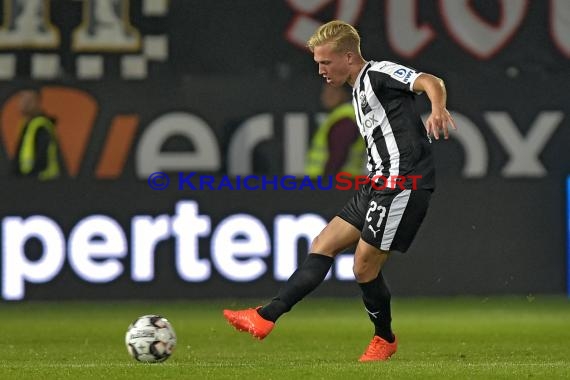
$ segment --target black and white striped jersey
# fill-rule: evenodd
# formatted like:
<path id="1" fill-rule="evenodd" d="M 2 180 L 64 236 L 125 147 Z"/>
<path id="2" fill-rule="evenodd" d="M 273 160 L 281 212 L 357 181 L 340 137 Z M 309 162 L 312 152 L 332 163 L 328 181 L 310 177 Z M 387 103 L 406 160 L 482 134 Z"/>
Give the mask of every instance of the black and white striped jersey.
<path id="1" fill-rule="evenodd" d="M 398 187 L 394 182 L 398 176 L 406 176 L 405 187 L 411 189 L 413 184 L 408 176 L 422 176 L 417 182 L 418 188 L 434 189 L 434 166 L 430 142 L 426 130 L 414 104 L 413 83 L 421 73 L 411 68 L 387 61 L 369 61 L 360 72 L 353 86 L 353 104 L 360 132 L 366 142 L 368 159 L 367 166 L 370 178 L 382 178 L 390 188 Z"/>

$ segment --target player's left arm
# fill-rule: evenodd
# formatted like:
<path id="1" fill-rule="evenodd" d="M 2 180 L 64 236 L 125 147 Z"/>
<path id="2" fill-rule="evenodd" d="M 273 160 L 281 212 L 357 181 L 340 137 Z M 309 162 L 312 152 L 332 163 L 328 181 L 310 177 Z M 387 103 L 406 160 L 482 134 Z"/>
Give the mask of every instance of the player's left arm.
<path id="1" fill-rule="evenodd" d="M 428 135 L 432 134 L 437 141 L 441 130 L 445 139 L 449 138 L 448 124 L 454 129 L 457 129 L 453 119 L 446 107 L 447 95 L 445 84 L 443 80 L 433 75 L 425 73 L 421 73 L 415 80 L 413 84 L 413 90 L 416 92 L 425 92 L 431 102 L 432 110 L 426 122 L 426 127 Z"/>

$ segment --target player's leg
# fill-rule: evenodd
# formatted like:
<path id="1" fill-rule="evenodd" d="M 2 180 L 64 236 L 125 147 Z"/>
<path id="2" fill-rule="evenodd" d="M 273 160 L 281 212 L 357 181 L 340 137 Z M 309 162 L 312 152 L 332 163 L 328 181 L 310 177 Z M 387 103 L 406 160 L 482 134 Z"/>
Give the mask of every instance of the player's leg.
<path id="1" fill-rule="evenodd" d="M 248 332 L 256 338 L 263 339 L 272 331 L 275 321 L 282 315 L 290 310 L 293 306 L 316 288 L 324 279 L 330 268 L 336 255 L 340 252 L 356 243 L 360 236 L 360 231 L 340 217 L 335 217 L 322 231 L 312 245 L 310 250 L 319 250 L 315 253 L 310 253 L 304 261 L 281 288 L 275 298 L 266 305 L 255 309 L 251 308 L 243 310 L 224 310 L 224 316 L 230 324 L 240 331 Z"/>
<path id="2" fill-rule="evenodd" d="M 368 205 L 368 201 L 370 194 L 370 188 L 363 186 L 342 209 L 338 216 L 334 217 L 331 221 L 312 242 L 309 255 L 282 287 L 275 298 L 267 305 L 256 309 L 236 310 L 224 310 L 224 316 L 232 326 L 241 331 L 246 331 L 258 339 L 262 339 L 270 333 L 274 326 L 275 321 L 282 315 L 288 311 L 298 302 L 315 289 L 324 279 L 331 267 L 335 256 L 340 252 L 357 243 L 360 237 L 364 218 Z"/>
<path id="3" fill-rule="evenodd" d="M 414 191 L 406 190 L 401 192 L 388 195 L 378 195 L 372 197 L 362 234 L 362 238 L 358 245 L 355 253 L 354 272 L 357 281 L 361 287 L 363 300 L 367 312 L 375 328 L 374 338 L 360 361 L 387 360 L 397 349 L 397 342 L 391 328 L 391 294 L 382 274 L 382 269 L 389 256 L 389 252 L 393 250 L 405 252 L 413 240 L 425 216 L 429 202 L 431 192 L 422 190 Z"/>
<path id="4" fill-rule="evenodd" d="M 373 338 L 365 352 L 361 357 L 359 361 L 386 360 L 396 352 L 397 348 L 397 343 L 396 338 L 391 329 L 391 296 L 390 291 L 382 275 L 382 269 L 389 257 L 389 252 L 380 250 L 364 241 L 360 240 L 355 253 L 354 264 L 353 270 L 357 281 L 362 291 L 362 297 L 365 309 L 370 319 L 374 325 L 374 334 Z"/>
<path id="5" fill-rule="evenodd" d="M 389 252 L 380 250 L 369 244 L 361 240 L 358 245 L 355 253 L 353 270 L 356 280 L 362 291 L 362 297 L 366 311 L 375 327 L 375 335 L 379 336 L 390 343 L 394 341 L 394 337 L 391 327 L 391 293 L 384 279 L 381 271 L 389 256 Z"/>
<path id="6" fill-rule="evenodd" d="M 332 219 L 331 221 L 314 240 L 311 246 L 310 253 L 302 264 L 296 270 L 282 287 L 275 298 L 268 304 L 258 310 L 259 314 L 265 319 L 274 322 L 282 315 L 290 310 L 293 306 L 316 288 L 324 279 L 331 267 L 335 256 L 340 252 L 356 244 L 360 236 L 360 231 L 348 222 L 337 216 Z"/>

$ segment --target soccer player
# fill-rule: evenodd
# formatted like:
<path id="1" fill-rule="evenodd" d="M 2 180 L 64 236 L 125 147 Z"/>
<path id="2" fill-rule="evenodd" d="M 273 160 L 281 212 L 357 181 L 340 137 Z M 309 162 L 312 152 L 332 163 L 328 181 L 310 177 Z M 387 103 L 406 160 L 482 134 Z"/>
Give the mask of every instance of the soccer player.
<path id="1" fill-rule="evenodd" d="M 353 197 L 312 242 L 310 253 L 279 291 L 271 302 L 261 307 L 239 310 L 224 310 L 224 317 L 238 330 L 247 332 L 259 339 L 265 338 L 272 330 L 278 318 L 288 311 L 322 282 L 330 268 L 336 255 L 356 243 L 353 271 L 361 290 L 365 309 L 374 325 L 374 336 L 359 360 L 363 362 L 387 360 L 397 351 L 397 339 L 391 328 L 391 294 L 382 274 L 382 269 L 393 251 L 406 252 L 423 221 L 435 185 L 434 166 L 431 149 L 431 136 L 438 140 L 442 134 L 445 140 L 449 138 L 448 125 L 455 129 L 455 124 L 446 107 L 446 89 L 443 81 L 433 75 L 388 61 L 366 61 L 361 54 L 359 33 L 350 25 L 341 21 L 332 21 L 321 26 L 308 41 L 307 46 L 312 52 L 320 75 L 332 86 L 341 86 L 346 83 L 353 87 L 352 101 L 360 133 L 363 137 L 367 146 L 370 183 L 360 188 Z M 425 92 L 431 103 L 431 112 L 424 125 L 414 106 L 414 95 Z M 385 179 L 387 186 L 375 184 L 379 178 Z"/>

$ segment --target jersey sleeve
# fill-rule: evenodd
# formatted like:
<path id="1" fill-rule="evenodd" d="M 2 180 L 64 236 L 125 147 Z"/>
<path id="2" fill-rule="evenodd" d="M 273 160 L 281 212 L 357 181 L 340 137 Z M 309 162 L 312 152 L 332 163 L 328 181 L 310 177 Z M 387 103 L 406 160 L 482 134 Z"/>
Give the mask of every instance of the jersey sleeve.
<path id="1" fill-rule="evenodd" d="M 422 92 L 415 92 L 413 89 L 413 85 L 415 81 L 421 73 L 412 68 L 405 66 L 401 65 L 397 63 L 387 61 L 383 61 L 381 66 L 380 71 L 384 73 L 388 76 L 385 81 L 385 85 L 390 88 L 395 89 L 406 91 L 414 92 L 418 94 Z"/>

